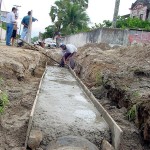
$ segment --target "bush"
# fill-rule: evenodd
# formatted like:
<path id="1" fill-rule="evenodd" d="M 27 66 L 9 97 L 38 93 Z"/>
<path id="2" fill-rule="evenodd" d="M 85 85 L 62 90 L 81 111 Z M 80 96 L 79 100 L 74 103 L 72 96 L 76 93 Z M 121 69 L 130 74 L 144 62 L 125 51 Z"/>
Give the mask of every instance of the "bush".
<path id="1" fill-rule="evenodd" d="M 0 114 L 2 114 L 4 112 L 5 108 L 9 102 L 8 97 L 8 95 L 6 93 L 2 92 L 0 94 Z"/>
<path id="2" fill-rule="evenodd" d="M 128 112 L 127 111 L 127 116 L 129 121 L 134 121 L 137 115 L 137 106 L 135 105 L 134 104 Z"/>

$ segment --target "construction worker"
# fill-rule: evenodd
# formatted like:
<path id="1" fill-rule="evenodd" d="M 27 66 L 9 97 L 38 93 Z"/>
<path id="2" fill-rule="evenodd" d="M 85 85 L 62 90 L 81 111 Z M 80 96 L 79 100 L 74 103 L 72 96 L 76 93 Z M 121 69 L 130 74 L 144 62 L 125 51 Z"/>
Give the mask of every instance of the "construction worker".
<path id="1" fill-rule="evenodd" d="M 27 16 L 25 16 L 22 20 L 21 24 L 23 25 L 23 30 L 21 34 L 21 38 L 19 39 L 25 40 L 25 38 L 28 32 L 29 22 L 30 24 L 31 11 L 29 11 Z M 22 46 L 23 44 L 23 42 L 19 40 L 18 45 L 18 46 Z M 32 22 L 38 21 L 36 18 L 32 17 Z"/>
<path id="2" fill-rule="evenodd" d="M 70 44 L 64 45 L 66 44 L 60 44 L 60 46 L 62 50 L 62 58 L 60 63 L 60 67 L 64 67 L 67 63 L 73 70 L 75 66 L 74 57 L 76 55 L 77 51 L 77 49 L 74 45 Z"/>
<path id="3" fill-rule="evenodd" d="M 60 32 L 58 32 L 55 37 L 56 39 L 56 45 L 58 48 L 61 42 L 61 36 Z"/>
<path id="4" fill-rule="evenodd" d="M 21 22 L 24 27 L 23 26 L 23 30 L 21 34 L 21 39 L 23 39 L 23 41 L 26 36 L 28 32 L 28 28 L 30 20 L 31 12 L 32 11 L 29 11 L 27 16 L 25 16 L 22 20 L 22 22 Z M 32 22 L 38 21 L 36 18 L 32 17 Z"/>
<path id="5" fill-rule="evenodd" d="M 6 44 L 7 46 L 11 46 L 10 41 L 11 43 L 11 35 L 12 37 L 14 23 L 16 22 L 15 18 L 15 14 L 17 10 L 14 6 L 12 9 L 12 12 L 8 13 L 7 16 L 6 21 L 7 25 L 6 23 L 7 28 L 6 35 Z"/>

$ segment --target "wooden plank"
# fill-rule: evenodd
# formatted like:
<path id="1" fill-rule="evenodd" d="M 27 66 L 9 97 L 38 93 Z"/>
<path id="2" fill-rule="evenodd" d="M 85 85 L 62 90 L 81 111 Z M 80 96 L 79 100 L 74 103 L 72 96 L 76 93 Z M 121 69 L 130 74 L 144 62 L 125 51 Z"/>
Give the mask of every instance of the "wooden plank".
<path id="1" fill-rule="evenodd" d="M 77 80 L 80 85 L 83 89 L 87 95 L 91 100 L 94 105 L 97 109 L 102 115 L 105 120 L 108 124 L 112 134 L 112 143 L 115 148 L 115 150 L 119 150 L 120 148 L 121 140 L 123 135 L 123 131 L 122 130 L 117 124 L 114 120 L 105 109 L 98 101 L 90 91 L 78 77 L 74 71 L 69 67 L 69 69 L 71 73 Z"/>
<path id="2" fill-rule="evenodd" d="M 33 105 L 29 118 L 29 120 L 27 132 L 25 143 L 25 148 L 27 148 L 28 141 L 30 134 L 31 128 L 32 130 L 32 125 L 33 117 L 35 109 L 39 95 L 40 90 L 42 83 L 44 77 L 46 73 L 46 67 L 45 70 L 40 81 L 38 89 L 35 100 L 34 101 Z M 47 64 L 46 65 L 47 67 Z"/>

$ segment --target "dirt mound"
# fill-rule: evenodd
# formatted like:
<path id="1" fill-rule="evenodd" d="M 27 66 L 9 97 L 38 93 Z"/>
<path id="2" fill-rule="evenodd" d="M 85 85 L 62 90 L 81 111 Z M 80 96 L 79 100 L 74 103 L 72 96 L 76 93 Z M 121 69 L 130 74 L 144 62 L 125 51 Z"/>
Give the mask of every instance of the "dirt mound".
<path id="1" fill-rule="evenodd" d="M 5 113 L 1 116 L 0 125 L 0 149 L 4 149 L 11 150 L 16 148 L 21 149 L 22 146 L 24 146 L 29 116 L 36 94 L 40 78 L 44 70 L 45 59 L 42 55 L 37 52 L 32 51 L 30 50 L 26 50 L 18 48 L 8 47 L 4 46 L 0 46 L 0 80 L 1 78 L 0 86 L 0 90 L 4 91 L 8 94 L 9 100 L 9 104 L 5 111 Z"/>
<path id="2" fill-rule="evenodd" d="M 0 58 L 0 71 L 3 75 L 3 73 L 7 73 L 15 76 L 19 79 L 20 78 L 24 78 L 28 73 L 28 75 L 31 74 L 38 69 L 38 66 L 43 65 L 44 59 L 43 55 L 42 55 L 38 52 L 30 50 L 21 49 L 17 48 L 2 46 L 0 46 L 1 51 L 0 52 L 1 53 Z M 43 60 L 43 62 L 40 61 Z"/>
<path id="3" fill-rule="evenodd" d="M 108 45 L 110 44 L 104 43 L 89 43 L 84 46 L 79 48 L 81 49 L 79 50 L 84 50 L 88 48 L 95 49 L 108 50 L 109 50 L 112 48 Z"/>
<path id="4" fill-rule="evenodd" d="M 105 105 L 107 99 L 111 100 L 112 103 L 110 105 L 116 106 L 116 110 L 118 108 L 126 107 L 128 119 L 135 122 L 139 128 L 141 132 L 142 136 L 145 141 L 150 141 L 149 133 L 150 127 L 149 121 L 150 119 L 150 95 L 149 91 L 150 87 L 150 45 L 145 45 L 141 46 L 139 45 L 135 45 L 127 47 L 120 47 L 116 49 L 111 49 L 104 51 L 95 44 L 96 46 L 87 45 L 79 49 L 77 57 L 77 62 L 78 64 L 75 70 L 76 70 L 78 74 L 88 87 L 91 88 L 96 97 L 99 98 L 101 103 Z M 143 149 L 137 144 L 133 145 L 128 143 L 130 148 L 139 149 Z M 133 133 L 129 127 L 128 126 L 129 134 Z M 122 126 L 124 131 L 128 131 L 124 129 L 122 122 L 120 125 Z M 111 113 L 115 118 L 117 117 Z M 137 137 L 135 139 L 138 139 L 139 134 Z M 134 142 L 139 142 L 138 140 Z M 132 138 L 132 134 L 130 137 Z"/>

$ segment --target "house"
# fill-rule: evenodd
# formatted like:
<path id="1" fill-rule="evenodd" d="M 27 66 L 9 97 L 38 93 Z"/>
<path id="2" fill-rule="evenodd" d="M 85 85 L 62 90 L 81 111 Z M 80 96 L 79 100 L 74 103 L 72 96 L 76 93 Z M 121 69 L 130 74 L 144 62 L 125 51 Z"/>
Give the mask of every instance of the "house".
<path id="1" fill-rule="evenodd" d="M 0 20 L 3 22 L 6 22 L 6 19 L 7 13 L 10 13 L 6 11 L 1 11 L 1 16 Z"/>
<path id="2" fill-rule="evenodd" d="M 6 11 L 1 11 L 0 24 L 0 40 L 5 40 L 6 36 L 6 30 L 2 28 L 2 22 L 6 22 L 6 17 L 8 12 Z"/>
<path id="3" fill-rule="evenodd" d="M 131 10 L 130 17 L 132 18 L 137 17 L 141 19 L 142 20 L 150 20 L 150 0 L 136 0 L 136 2 L 132 4 L 131 8 L 129 9 Z"/>

